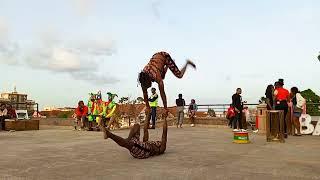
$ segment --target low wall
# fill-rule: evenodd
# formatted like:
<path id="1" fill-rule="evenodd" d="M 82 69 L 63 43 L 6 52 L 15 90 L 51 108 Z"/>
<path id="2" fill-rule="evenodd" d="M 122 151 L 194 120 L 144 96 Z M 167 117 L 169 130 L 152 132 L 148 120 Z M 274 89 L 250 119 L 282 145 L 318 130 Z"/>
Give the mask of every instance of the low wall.
<path id="1" fill-rule="evenodd" d="M 73 118 L 40 118 L 39 120 L 38 118 L 40 126 L 44 125 L 49 126 L 73 126 L 74 120 Z"/>
<path id="2" fill-rule="evenodd" d="M 72 118 L 43 118 L 39 119 L 36 120 L 39 120 L 40 126 L 73 126 L 74 119 Z M 195 120 L 195 124 L 210 125 L 227 125 L 228 121 L 226 118 L 214 117 L 212 118 L 198 118 Z M 168 120 L 168 124 L 169 126 L 176 125 L 177 118 L 171 118 L 169 119 Z M 184 124 L 190 124 L 190 120 L 189 118 L 185 118 L 184 120 Z M 163 125 L 163 121 L 159 120 L 157 123 L 157 126 L 161 126 Z"/>

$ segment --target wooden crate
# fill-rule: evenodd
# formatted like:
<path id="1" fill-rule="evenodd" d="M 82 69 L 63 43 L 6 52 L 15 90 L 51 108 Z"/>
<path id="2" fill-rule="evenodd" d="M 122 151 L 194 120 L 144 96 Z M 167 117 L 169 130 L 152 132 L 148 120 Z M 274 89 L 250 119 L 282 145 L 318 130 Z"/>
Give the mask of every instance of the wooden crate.
<path id="1" fill-rule="evenodd" d="M 279 142 L 283 143 L 285 142 L 284 137 L 284 111 L 272 110 L 271 111 L 267 111 L 266 124 L 266 134 L 267 142 Z"/>

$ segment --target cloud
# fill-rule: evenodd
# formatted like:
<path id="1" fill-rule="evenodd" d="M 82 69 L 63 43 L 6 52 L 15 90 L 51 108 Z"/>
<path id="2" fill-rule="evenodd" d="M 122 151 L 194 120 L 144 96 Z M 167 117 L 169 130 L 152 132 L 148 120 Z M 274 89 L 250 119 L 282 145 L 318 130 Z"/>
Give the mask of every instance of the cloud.
<path id="1" fill-rule="evenodd" d="M 72 77 L 77 80 L 84 80 L 92 83 L 93 84 L 112 84 L 119 81 L 118 79 L 114 77 L 101 74 L 95 73 L 92 71 L 88 71 L 90 72 L 75 72 L 71 73 Z"/>
<path id="2" fill-rule="evenodd" d="M 9 27 L 7 23 L 4 18 L 0 17 L 0 42 L 5 40 L 6 39 L 7 39 Z"/>
<path id="3" fill-rule="evenodd" d="M 15 65 L 18 63 L 17 54 L 19 50 L 19 48 L 18 44 L 10 41 L 9 38 L 9 26 L 7 22 L 6 22 L 4 18 L 0 17 L 0 63 L 8 64 L 11 65 Z"/>
<path id="4" fill-rule="evenodd" d="M 17 55 L 19 51 L 19 47 L 18 44 L 7 41 L 1 42 L 0 40 L 0 63 L 11 65 L 17 65 L 19 62 L 18 57 Z"/>
<path id="5" fill-rule="evenodd" d="M 34 41 L 34 46 L 39 46 L 30 50 L 20 51 L 22 50 L 17 43 L 10 42 L 8 39 L 0 41 L 0 63 L 10 65 L 16 65 L 25 66 L 34 69 L 51 71 L 52 72 L 69 74 L 74 79 L 88 82 L 94 84 L 111 84 L 120 81 L 116 78 L 107 74 L 98 73 L 101 71 L 100 67 L 104 64 L 106 59 L 116 53 L 116 49 L 115 42 L 109 38 L 101 38 L 91 39 L 63 40 L 59 38 L 58 34 L 51 30 L 40 33 L 38 41 Z"/>
<path id="6" fill-rule="evenodd" d="M 26 60 L 26 64 L 30 67 L 37 69 L 48 70 L 54 72 L 67 73 L 71 75 L 74 79 L 86 81 L 95 84 L 97 83 L 102 84 L 110 84 L 118 82 L 118 79 L 114 77 L 100 74 L 100 67 L 108 56 L 112 56 L 116 51 L 115 45 L 114 41 L 110 40 L 83 40 L 63 41 L 55 38 L 51 35 L 49 36 L 43 36 L 42 42 L 40 48 L 36 49 L 27 56 Z"/>
<path id="7" fill-rule="evenodd" d="M 92 10 L 93 7 L 95 3 L 95 0 L 71 0 L 71 3 L 73 7 L 77 14 L 78 14 L 82 16 L 88 16 Z"/>
<path id="8" fill-rule="evenodd" d="M 161 15 L 160 17 L 160 10 L 159 10 L 161 2 L 160 0 L 154 0 L 156 1 L 152 1 L 151 4 L 151 8 L 154 16 L 158 19 L 160 19 Z"/>

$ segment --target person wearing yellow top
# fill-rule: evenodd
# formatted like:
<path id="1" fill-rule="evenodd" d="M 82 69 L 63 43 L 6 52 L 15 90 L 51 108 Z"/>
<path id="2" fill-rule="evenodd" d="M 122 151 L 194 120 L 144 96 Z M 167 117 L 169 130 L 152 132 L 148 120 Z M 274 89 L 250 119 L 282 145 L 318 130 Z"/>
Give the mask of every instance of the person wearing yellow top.
<path id="1" fill-rule="evenodd" d="M 151 114 L 152 124 L 151 129 L 155 129 L 155 125 L 157 113 L 158 101 L 158 96 L 156 92 L 156 90 L 157 89 L 153 88 L 151 89 L 152 93 L 151 97 L 149 99 L 149 104 L 151 108 Z"/>
<path id="2" fill-rule="evenodd" d="M 110 129 L 111 125 L 115 122 L 115 113 L 117 106 L 118 105 L 114 102 L 114 98 L 117 97 L 117 94 L 114 94 L 110 92 L 108 92 L 108 101 L 103 103 L 103 113 L 102 111 L 101 116 L 107 121 L 108 121 L 107 129 Z"/>

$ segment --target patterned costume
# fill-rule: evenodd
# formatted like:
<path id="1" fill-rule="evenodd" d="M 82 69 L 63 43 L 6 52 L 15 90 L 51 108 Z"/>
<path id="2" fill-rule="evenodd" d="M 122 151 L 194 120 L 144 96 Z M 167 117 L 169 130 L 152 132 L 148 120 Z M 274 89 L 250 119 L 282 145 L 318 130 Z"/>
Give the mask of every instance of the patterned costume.
<path id="1" fill-rule="evenodd" d="M 152 79 L 153 82 L 158 82 L 161 80 L 159 79 L 164 79 L 168 68 L 169 68 L 176 77 L 181 78 L 182 78 L 183 75 L 176 65 L 174 61 L 168 53 L 164 52 L 158 52 L 153 55 L 148 64 L 144 67 L 143 72 L 147 73 Z"/>
<path id="2" fill-rule="evenodd" d="M 140 136 L 141 135 L 137 134 L 131 138 L 129 142 L 133 143 L 133 147 L 129 150 L 131 155 L 135 158 L 141 159 L 145 159 L 150 157 L 152 156 L 159 155 L 161 154 L 160 149 L 161 145 L 161 141 L 150 141 L 144 142 L 140 141 Z"/>

